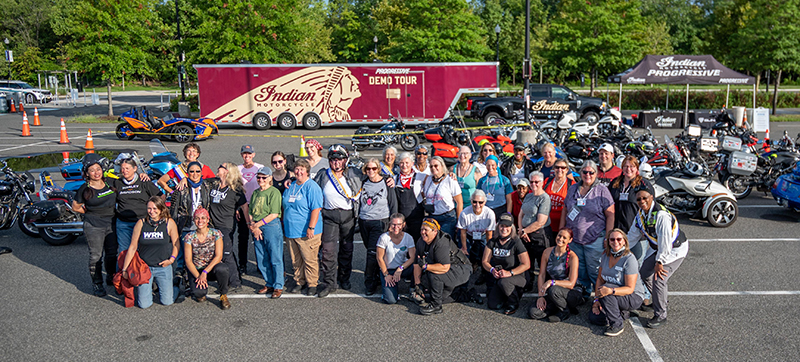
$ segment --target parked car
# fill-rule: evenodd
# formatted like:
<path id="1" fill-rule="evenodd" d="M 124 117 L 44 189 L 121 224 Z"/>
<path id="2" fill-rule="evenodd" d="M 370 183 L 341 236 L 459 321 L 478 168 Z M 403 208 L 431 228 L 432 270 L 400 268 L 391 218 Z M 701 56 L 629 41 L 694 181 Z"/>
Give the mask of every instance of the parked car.
<path id="1" fill-rule="evenodd" d="M 19 96 L 26 104 L 41 103 L 46 103 L 52 101 L 52 93 L 48 90 L 35 88 L 25 82 L 13 80 L 0 80 L 0 91 L 5 91 L 6 93 L 13 92 L 23 93 Z"/>

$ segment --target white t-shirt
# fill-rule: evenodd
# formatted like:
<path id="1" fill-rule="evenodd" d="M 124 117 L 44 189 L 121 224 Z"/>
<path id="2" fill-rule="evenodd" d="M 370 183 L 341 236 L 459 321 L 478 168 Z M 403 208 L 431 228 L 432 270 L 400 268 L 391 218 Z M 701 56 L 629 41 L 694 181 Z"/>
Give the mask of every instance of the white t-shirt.
<path id="1" fill-rule="evenodd" d="M 352 202 L 338 192 L 333 184 L 334 181 L 329 180 L 323 189 L 323 208 L 329 210 L 336 209 L 351 210 L 353 207 Z M 353 193 L 346 181 L 346 177 L 344 175 L 339 180 L 347 195 L 354 197 Z"/>
<path id="2" fill-rule="evenodd" d="M 485 165 L 476 161 L 476 162 L 473 163 L 477 168 L 480 171 L 481 175 L 486 175 L 487 173 L 487 169 Z"/>
<path id="3" fill-rule="evenodd" d="M 244 165 L 238 165 L 238 169 L 242 175 L 242 180 L 244 187 L 245 195 L 248 202 L 249 203 L 252 194 L 255 189 L 259 188 L 257 181 L 256 174 L 258 170 L 264 166 L 258 163 L 254 163 L 252 167 L 248 168 L 244 168 Z"/>
<path id="4" fill-rule="evenodd" d="M 385 249 L 384 260 L 388 269 L 395 269 L 401 266 L 406 261 L 409 259 L 408 249 L 415 247 L 413 239 L 409 234 L 404 232 L 402 241 L 397 245 L 392 242 L 391 238 L 387 232 L 380 235 L 376 247 Z"/>
<path id="5" fill-rule="evenodd" d="M 486 240 L 486 236 L 485 231 L 494 231 L 496 227 L 495 214 L 491 208 L 484 206 L 480 215 L 475 214 L 472 206 L 467 206 L 462 212 L 458 219 L 457 226 L 458 229 L 466 230 L 468 234 L 475 240 Z"/>
<path id="6" fill-rule="evenodd" d="M 461 189 L 457 181 L 446 175 L 439 184 L 433 184 L 433 176 L 429 177 L 423 188 L 423 192 L 425 199 L 425 203 L 429 204 L 433 203 L 434 207 L 434 214 L 439 215 L 450 211 L 455 208 L 454 195 L 461 195 Z"/>
<path id="7" fill-rule="evenodd" d="M 512 167 L 513 174 L 510 175 L 510 180 L 512 185 L 516 185 L 517 180 L 525 178 L 524 169 L 524 164 L 523 162 L 523 167 L 518 169 L 517 169 L 515 163 Z"/>
<path id="8" fill-rule="evenodd" d="M 413 167 L 413 168 L 415 171 L 415 172 L 429 175 L 431 174 L 430 169 L 430 164 L 428 161 L 424 170 L 421 170 L 417 169 L 416 163 Z"/>

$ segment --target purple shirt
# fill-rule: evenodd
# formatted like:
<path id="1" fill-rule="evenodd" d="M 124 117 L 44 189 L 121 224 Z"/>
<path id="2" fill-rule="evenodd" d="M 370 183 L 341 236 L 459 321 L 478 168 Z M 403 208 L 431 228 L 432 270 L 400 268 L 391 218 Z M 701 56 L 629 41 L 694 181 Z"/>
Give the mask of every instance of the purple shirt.
<path id="1" fill-rule="evenodd" d="M 574 241 L 580 244 L 585 245 L 594 242 L 596 239 L 605 234 L 606 222 L 604 211 L 614 204 L 613 199 L 607 187 L 598 180 L 585 197 L 586 202 L 584 207 L 577 206 L 580 195 L 579 191 L 580 183 L 576 183 L 569 188 L 566 196 L 562 217 L 566 219 L 565 227 L 572 229 L 574 236 Z M 579 213 L 573 219 L 573 209 L 579 209 Z"/>

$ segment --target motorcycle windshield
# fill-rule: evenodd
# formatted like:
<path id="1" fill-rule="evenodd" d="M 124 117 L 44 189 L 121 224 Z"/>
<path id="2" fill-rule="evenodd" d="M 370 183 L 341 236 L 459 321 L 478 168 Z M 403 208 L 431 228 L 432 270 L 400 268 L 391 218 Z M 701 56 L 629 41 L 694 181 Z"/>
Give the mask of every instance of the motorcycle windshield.
<path id="1" fill-rule="evenodd" d="M 667 135 L 664 135 L 665 141 L 665 145 L 667 148 L 671 156 L 676 162 L 680 164 L 683 163 L 683 158 L 677 148 L 677 147 Z"/>
<path id="2" fill-rule="evenodd" d="M 150 151 L 153 156 L 164 153 L 169 153 L 169 152 L 162 142 L 158 139 L 154 139 L 150 141 L 149 146 Z"/>

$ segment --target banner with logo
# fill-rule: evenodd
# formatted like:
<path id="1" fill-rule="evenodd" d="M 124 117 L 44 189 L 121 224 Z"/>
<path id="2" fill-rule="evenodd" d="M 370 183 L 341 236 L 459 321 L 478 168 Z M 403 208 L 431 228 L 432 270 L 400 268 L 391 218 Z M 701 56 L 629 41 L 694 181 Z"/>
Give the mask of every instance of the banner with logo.
<path id="1" fill-rule="evenodd" d="M 648 55 L 633 67 L 621 73 L 609 76 L 608 81 L 612 83 L 633 84 L 708 84 L 731 85 L 753 85 L 756 78 L 732 70 L 719 63 L 712 55 Z"/>

